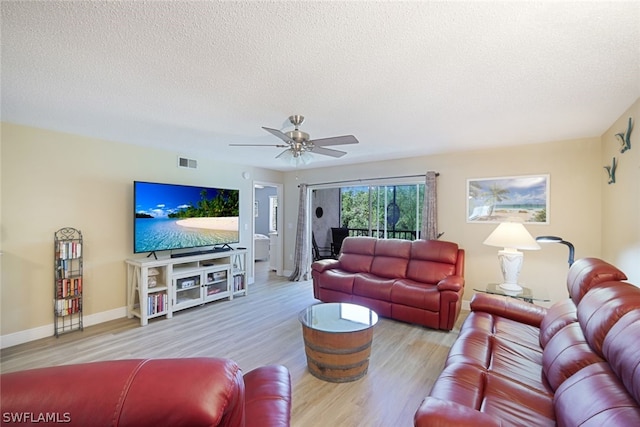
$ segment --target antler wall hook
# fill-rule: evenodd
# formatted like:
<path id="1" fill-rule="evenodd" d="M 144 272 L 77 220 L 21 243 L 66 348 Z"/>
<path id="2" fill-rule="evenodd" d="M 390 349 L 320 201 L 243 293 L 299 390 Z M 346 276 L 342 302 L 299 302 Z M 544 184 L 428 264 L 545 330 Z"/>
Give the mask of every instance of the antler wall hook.
<path id="1" fill-rule="evenodd" d="M 621 146 L 620 152 L 623 153 L 631 148 L 630 136 L 633 126 L 632 119 L 630 116 L 628 122 L 628 127 L 626 132 L 621 132 L 614 135 L 620 140 Z"/>
<path id="2" fill-rule="evenodd" d="M 615 173 L 617 166 L 617 162 L 615 157 L 613 157 L 612 164 L 611 166 L 607 165 L 603 167 L 607 172 L 609 177 L 608 184 L 612 184 L 615 183 Z"/>

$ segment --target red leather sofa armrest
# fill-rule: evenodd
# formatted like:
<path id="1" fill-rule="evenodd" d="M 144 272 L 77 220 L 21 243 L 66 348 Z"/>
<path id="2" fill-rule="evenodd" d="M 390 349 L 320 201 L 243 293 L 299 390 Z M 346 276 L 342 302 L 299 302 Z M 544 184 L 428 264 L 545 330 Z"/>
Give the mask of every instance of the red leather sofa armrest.
<path id="1" fill-rule="evenodd" d="M 187 425 L 217 425 L 232 426 L 244 424 L 244 385 L 241 371 L 235 362 L 227 359 L 205 358 L 179 359 L 139 359 L 106 361 L 72 365 L 64 365 L 3 374 L 0 378 L 2 388 L 1 403 L 3 414 L 7 413 L 10 417 L 27 414 L 37 417 L 41 414 L 51 414 L 65 425 L 82 426 L 112 425 L 122 427 L 130 426 Z"/>
<path id="2" fill-rule="evenodd" d="M 271 365 L 258 368 L 244 375 L 245 389 L 245 427 L 266 427 L 289 426 L 291 413 L 291 381 L 288 369 L 280 365 Z"/>
<path id="3" fill-rule="evenodd" d="M 465 281 L 463 277 L 454 275 L 446 277 L 437 283 L 437 287 L 439 291 L 443 291 L 448 290 L 458 292 L 463 289 Z"/>
<path id="4" fill-rule="evenodd" d="M 481 293 L 476 293 L 472 298 L 470 305 L 472 311 L 486 312 L 490 314 L 496 315 L 536 327 L 539 327 L 547 311 L 545 307 L 540 306 L 517 299 L 505 296 Z"/>
<path id="5" fill-rule="evenodd" d="M 448 426 L 465 427 L 490 426 L 502 426 L 500 420 L 490 415 L 460 404 L 451 401 L 447 401 L 432 397 L 427 397 L 422 403 L 414 417 L 414 426 L 419 427 Z"/>
<path id="6" fill-rule="evenodd" d="M 326 270 L 339 268 L 340 264 L 339 260 L 331 259 L 325 259 L 323 260 L 319 260 L 312 263 L 312 270 L 320 273 Z"/>

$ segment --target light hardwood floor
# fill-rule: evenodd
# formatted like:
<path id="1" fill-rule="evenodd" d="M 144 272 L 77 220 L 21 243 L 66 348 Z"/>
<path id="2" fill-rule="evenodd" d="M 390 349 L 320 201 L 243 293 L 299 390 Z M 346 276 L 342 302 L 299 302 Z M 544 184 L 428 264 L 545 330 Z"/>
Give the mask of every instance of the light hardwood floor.
<path id="1" fill-rule="evenodd" d="M 172 319 L 154 319 L 146 327 L 141 327 L 137 319 L 121 319 L 94 326 L 56 338 L 51 337 L 5 349 L 0 352 L 1 372 L 9 372 L 38 367 L 125 358 L 178 358 L 207 356 L 232 358 L 246 372 L 265 364 L 284 364 L 291 372 L 293 392 L 292 427 L 337 426 L 341 427 L 412 426 L 414 413 L 441 371 L 450 346 L 456 338 L 465 313 L 461 315 L 453 332 L 436 331 L 383 318 L 375 327 L 369 370 L 365 377 L 354 382 L 340 384 L 323 382 L 307 372 L 301 326 L 297 318 L 299 312 L 307 306 L 319 302 L 313 298 L 311 282 L 290 282 L 266 271 L 267 263 L 258 263 L 255 283 L 249 287 L 249 296 L 213 303 L 176 313 Z"/>

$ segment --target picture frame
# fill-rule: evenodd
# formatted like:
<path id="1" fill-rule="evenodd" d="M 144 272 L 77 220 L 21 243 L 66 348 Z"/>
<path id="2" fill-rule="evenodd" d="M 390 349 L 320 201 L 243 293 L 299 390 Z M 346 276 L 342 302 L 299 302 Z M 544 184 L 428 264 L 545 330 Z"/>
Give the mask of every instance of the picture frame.
<path id="1" fill-rule="evenodd" d="M 467 223 L 496 223 L 505 222 L 513 217 L 518 217 L 526 224 L 549 224 L 550 177 L 547 173 L 539 175 L 512 176 L 500 177 L 467 179 Z"/>

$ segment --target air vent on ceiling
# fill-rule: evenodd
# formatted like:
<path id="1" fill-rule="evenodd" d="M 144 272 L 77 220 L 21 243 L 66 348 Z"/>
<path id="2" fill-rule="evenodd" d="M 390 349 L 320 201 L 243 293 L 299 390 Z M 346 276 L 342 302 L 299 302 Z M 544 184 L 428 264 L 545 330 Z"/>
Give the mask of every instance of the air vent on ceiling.
<path id="1" fill-rule="evenodd" d="M 178 157 L 178 167 L 196 169 L 197 167 L 197 160 L 183 157 Z"/>

